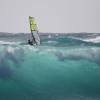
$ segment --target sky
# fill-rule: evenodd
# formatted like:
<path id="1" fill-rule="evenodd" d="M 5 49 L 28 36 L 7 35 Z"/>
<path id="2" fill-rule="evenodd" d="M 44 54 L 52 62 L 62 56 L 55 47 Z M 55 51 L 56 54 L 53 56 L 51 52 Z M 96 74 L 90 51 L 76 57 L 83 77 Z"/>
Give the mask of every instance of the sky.
<path id="1" fill-rule="evenodd" d="M 28 17 L 31 16 L 35 17 L 36 21 L 38 25 L 38 28 L 40 32 L 57 32 L 61 33 L 78 32 L 96 32 L 94 33 L 100 32 L 100 0 L 0 0 L 0 32 L 12 32 L 16 33 L 19 32 L 26 32 L 24 33 L 30 32 L 29 26 L 29 22 Z"/>

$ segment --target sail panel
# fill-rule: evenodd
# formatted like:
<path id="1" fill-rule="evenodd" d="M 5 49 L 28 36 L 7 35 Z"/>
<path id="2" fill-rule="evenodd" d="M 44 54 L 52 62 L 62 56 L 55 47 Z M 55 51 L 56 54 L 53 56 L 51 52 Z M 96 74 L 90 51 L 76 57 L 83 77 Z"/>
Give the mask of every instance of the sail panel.
<path id="1" fill-rule="evenodd" d="M 30 26 L 31 32 L 38 31 L 37 25 L 35 20 L 34 17 L 30 17 L 29 15 Z"/>

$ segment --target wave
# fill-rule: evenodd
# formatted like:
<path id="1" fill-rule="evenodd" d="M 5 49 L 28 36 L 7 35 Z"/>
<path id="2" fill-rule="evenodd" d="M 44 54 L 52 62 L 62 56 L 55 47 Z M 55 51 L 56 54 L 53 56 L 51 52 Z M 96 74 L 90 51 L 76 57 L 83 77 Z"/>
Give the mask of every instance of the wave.
<path id="1" fill-rule="evenodd" d="M 57 34 L 43 34 L 43 32 L 40 36 L 41 40 L 41 45 L 44 46 L 46 45 L 49 46 L 47 45 L 52 46 L 75 46 L 73 45 L 78 46 L 76 45 L 85 46 L 94 46 L 92 45 L 96 46 L 100 46 L 100 38 L 99 34 L 95 34 L 91 33 L 92 34 L 86 33 L 81 33 L 83 34 L 79 33 L 71 34 L 73 33 L 69 34 L 62 34 L 64 33 L 60 34 L 55 33 Z M 0 37 L 0 44 L 16 44 L 27 45 L 28 38 L 30 37 L 29 34 L 24 34 L 20 33 L 22 34 L 4 35 L 2 34 Z"/>
<path id="2" fill-rule="evenodd" d="M 7 41 L 9 42 L 5 41 L 0 41 L 0 44 L 4 45 L 8 45 L 6 44 L 10 45 L 14 45 L 19 44 L 20 46 L 21 42 L 11 42 Z"/>
<path id="3" fill-rule="evenodd" d="M 99 43 L 91 43 L 81 40 L 69 37 L 62 36 L 58 36 L 54 37 L 50 36 L 49 39 L 45 37 L 42 37 L 41 45 L 39 46 L 32 46 L 24 44 L 25 45 L 19 44 L 16 43 L 18 42 L 14 42 L 14 44 L 11 44 L 12 42 L 13 41 L 3 40 L 7 42 L 7 46 L 1 43 L 0 46 L 0 99 L 3 100 L 19 100 L 17 99 L 26 100 L 78 100 L 100 100 L 100 50 Z M 23 42 L 22 40 L 21 43 Z"/>
<path id="4" fill-rule="evenodd" d="M 99 43 L 100 43 L 100 37 L 95 37 L 97 38 L 85 39 L 83 40 L 87 42 Z"/>
<path id="5" fill-rule="evenodd" d="M 64 99 L 72 100 L 76 100 L 74 99 L 81 100 L 83 99 L 88 100 L 95 100 L 93 99 L 99 100 L 100 98 L 99 96 L 100 92 L 100 80 L 99 82 L 100 74 L 100 48 L 98 47 L 69 47 L 60 47 L 42 46 L 36 47 L 25 45 L 0 45 L 0 89 L 0 94 L 2 94 L 2 96 L 0 96 L 0 100 L 1 99 L 7 100 L 8 98 L 12 98 L 15 100 L 19 100 L 17 99 L 22 98 L 22 100 L 34 100 L 32 99 L 39 100 L 57 100 L 66 100 Z"/>
<path id="6" fill-rule="evenodd" d="M 61 47 L 72 46 L 100 46 L 100 43 L 98 42 L 92 42 L 88 39 L 82 39 L 74 37 L 58 37 L 54 38 L 51 38 L 47 39 L 49 38 L 42 40 L 41 45 L 44 46 L 44 45 L 51 46 Z M 97 40 L 96 39 L 96 41 L 97 41 Z"/>
<path id="7" fill-rule="evenodd" d="M 99 43 L 100 43 L 100 36 L 93 37 L 89 38 L 91 37 L 83 38 L 82 38 L 70 36 L 68 37 L 70 38 L 83 41 L 86 42 Z"/>

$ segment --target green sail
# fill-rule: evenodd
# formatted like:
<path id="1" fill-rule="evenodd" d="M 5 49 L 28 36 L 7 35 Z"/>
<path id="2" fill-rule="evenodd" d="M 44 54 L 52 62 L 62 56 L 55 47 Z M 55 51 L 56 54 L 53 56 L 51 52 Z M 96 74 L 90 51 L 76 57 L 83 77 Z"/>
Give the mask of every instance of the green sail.
<path id="1" fill-rule="evenodd" d="M 34 17 L 29 16 L 30 26 L 30 28 L 31 32 L 38 31 L 37 25 L 35 20 Z"/>

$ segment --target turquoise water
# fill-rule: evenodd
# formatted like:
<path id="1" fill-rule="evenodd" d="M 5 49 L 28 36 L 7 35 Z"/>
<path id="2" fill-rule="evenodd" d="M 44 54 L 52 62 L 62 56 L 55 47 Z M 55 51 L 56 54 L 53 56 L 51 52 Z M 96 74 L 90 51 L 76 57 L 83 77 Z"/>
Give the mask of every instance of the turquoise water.
<path id="1" fill-rule="evenodd" d="M 7 45 L 1 44 L 0 47 L 0 100 L 100 100 L 100 50 L 99 43 L 97 43 L 85 42 L 80 40 L 69 38 L 62 37 L 58 38 L 42 38 L 41 45 L 42 46 L 35 46 L 35 47 L 27 45 L 13 44 L 5 44 Z"/>

